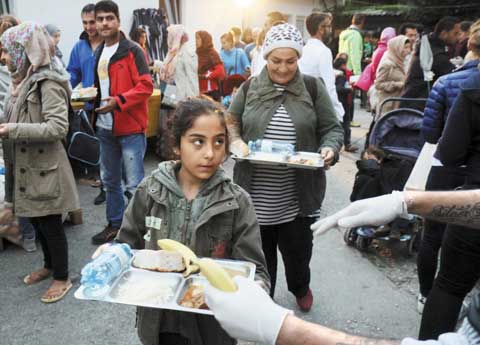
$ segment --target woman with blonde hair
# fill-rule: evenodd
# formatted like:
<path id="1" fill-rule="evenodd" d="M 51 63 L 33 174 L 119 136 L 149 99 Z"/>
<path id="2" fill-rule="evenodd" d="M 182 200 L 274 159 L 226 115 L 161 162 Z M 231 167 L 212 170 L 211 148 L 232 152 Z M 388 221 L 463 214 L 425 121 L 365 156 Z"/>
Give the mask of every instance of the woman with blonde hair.
<path id="1" fill-rule="evenodd" d="M 399 106 L 392 102 L 385 105 L 382 109 L 382 114 L 379 114 L 380 106 L 385 99 L 392 97 L 400 97 L 406 78 L 406 73 L 404 65 L 404 58 L 410 53 L 412 48 L 408 36 L 400 35 L 391 39 L 388 43 L 387 51 L 382 58 L 377 71 L 375 83 L 375 87 L 378 99 L 376 113 L 378 118 L 389 111 L 394 109 Z"/>

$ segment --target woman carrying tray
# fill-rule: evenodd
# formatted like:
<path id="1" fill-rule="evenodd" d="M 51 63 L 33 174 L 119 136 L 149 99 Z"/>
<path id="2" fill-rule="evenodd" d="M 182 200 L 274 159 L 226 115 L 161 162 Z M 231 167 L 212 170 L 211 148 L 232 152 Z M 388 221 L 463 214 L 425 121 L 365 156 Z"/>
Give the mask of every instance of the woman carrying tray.
<path id="1" fill-rule="evenodd" d="M 301 74 L 298 69 L 298 60 L 302 55 L 303 40 L 298 30 L 290 24 L 283 24 L 272 27 L 267 34 L 263 47 L 263 53 L 267 63 L 260 75 L 243 84 L 229 108 L 228 123 L 231 143 L 244 152 L 247 147 L 246 142 L 258 139 L 267 139 L 280 140 L 293 144 L 298 151 L 320 152 L 326 168 L 330 166 L 336 161 L 343 142 L 343 130 L 339 123 L 324 84 L 321 80 Z M 309 286 L 310 280 L 309 264 L 312 253 L 312 234 L 309 228 L 314 219 L 311 215 L 320 209 L 324 196 L 326 183 L 324 170 L 291 169 L 284 167 L 257 165 L 245 161 L 236 163 L 234 171 L 234 181 L 244 188 L 250 193 L 260 225 L 263 249 L 271 279 L 271 296 L 274 295 L 277 267 L 277 247 L 280 248 L 285 266 L 288 288 L 296 297 L 297 303 L 304 312 L 310 310 L 313 302 L 313 296 Z"/>
<path id="2" fill-rule="evenodd" d="M 266 269 L 265 259 L 261 249 L 259 228 L 254 209 L 249 197 L 243 189 L 231 182 L 220 165 L 224 161 L 228 147 L 227 132 L 223 113 L 218 105 L 208 100 L 196 98 L 180 102 L 176 110 L 173 125 L 173 134 L 175 141 L 174 153 L 179 157 L 179 161 L 162 162 L 154 172 L 140 183 L 125 213 L 116 241 L 127 243 L 134 249 L 158 249 L 157 240 L 167 238 L 173 239 L 189 246 L 198 256 L 242 260 L 256 264 L 256 278 L 267 291 L 269 286 L 269 278 Z M 137 324 L 139 337 L 144 344 L 179 345 L 185 344 L 196 345 L 236 344 L 236 340 L 230 337 L 220 326 L 213 316 L 176 311 L 138 307 L 137 312 Z M 147 218 L 161 220 L 161 226 L 146 225 Z"/>

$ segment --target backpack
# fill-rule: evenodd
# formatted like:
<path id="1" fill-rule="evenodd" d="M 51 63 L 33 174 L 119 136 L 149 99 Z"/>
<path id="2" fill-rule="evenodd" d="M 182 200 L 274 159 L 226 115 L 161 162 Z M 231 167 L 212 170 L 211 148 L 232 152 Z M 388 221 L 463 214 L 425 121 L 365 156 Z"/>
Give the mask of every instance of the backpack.
<path id="1" fill-rule="evenodd" d="M 70 158 L 91 166 L 97 166 L 100 162 L 100 140 L 97 138 L 84 109 L 74 110 L 69 103 L 69 129 L 67 134 L 65 146 L 67 153 Z"/>
<path id="2" fill-rule="evenodd" d="M 85 110 L 74 110 L 69 101 L 68 106 L 68 116 L 69 126 L 66 138 L 64 141 L 64 146 L 68 156 L 70 158 L 91 166 L 98 166 L 100 163 L 100 140 L 96 137 Z M 43 83 L 39 82 L 38 95 L 40 103 L 42 103 L 41 88 Z"/>
<path id="3" fill-rule="evenodd" d="M 315 103 L 318 93 L 316 81 L 318 79 L 310 75 L 302 74 L 303 79 L 307 90 L 311 98 L 314 105 L 315 107 Z M 249 78 L 249 79 L 245 81 L 242 85 L 243 85 L 244 97 L 245 97 L 244 102 L 245 103 L 247 93 L 250 86 L 250 84 L 253 78 Z M 319 78 L 324 85 L 324 82 L 322 78 Z"/>

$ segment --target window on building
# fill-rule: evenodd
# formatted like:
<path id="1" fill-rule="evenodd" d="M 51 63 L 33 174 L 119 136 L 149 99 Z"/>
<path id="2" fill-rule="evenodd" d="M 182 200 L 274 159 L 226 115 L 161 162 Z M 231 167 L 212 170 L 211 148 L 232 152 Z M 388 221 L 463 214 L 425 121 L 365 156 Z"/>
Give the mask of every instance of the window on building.
<path id="1" fill-rule="evenodd" d="M 299 30 L 303 37 L 307 37 L 305 36 L 309 33 L 306 32 L 305 20 L 306 22 L 306 16 L 298 15 L 297 15 L 295 19 L 295 25 L 298 30 Z"/>

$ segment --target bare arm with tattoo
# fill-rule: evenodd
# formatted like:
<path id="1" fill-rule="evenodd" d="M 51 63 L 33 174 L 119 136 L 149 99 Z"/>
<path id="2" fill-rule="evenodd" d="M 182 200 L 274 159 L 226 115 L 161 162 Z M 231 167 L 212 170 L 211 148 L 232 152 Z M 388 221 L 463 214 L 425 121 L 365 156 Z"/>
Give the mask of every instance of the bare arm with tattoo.
<path id="1" fill-rule="evenodd" d="M 360 337 L 351 335 L 322 326 L 318 324 L 311 323 L 298 318 L 292 315 L 286 316 L 286 318 L 280 330 L 276 343 L 276 345 L 353 345 L 400 345 L 400 341 L 394 340 L 386 340 Z"/>
<path id="2" fill-rule="evenodd" d="M 404 195 L 408 210 L 408 212 L 420 215 L 436 221 L 464 226 L 472 228 L 480 229 L 480 190 L 470 190 L 466 191 L 430 192 L 405 192 Z"/>
<path id="3" fill-rule="evenodd" d="M 330 216 L 319 220 L 310 227 L 317 235 L 322 234 L 336 227 L 349 228 L 367 225 L 376 226 L 387 224 L 397 218 L 402 217 L 408 217 L 408 214 L 416 214 L 429 219 L 473 228 L 480 229 L 480 190 L 468 190 L 466 191 L 430 192 L 415 192 L 411 191 L 401 192 L 395 191 L 390 194 L 380 196 L 375 198 L 365 199 L 354 202 L 345 208 Z"/>

